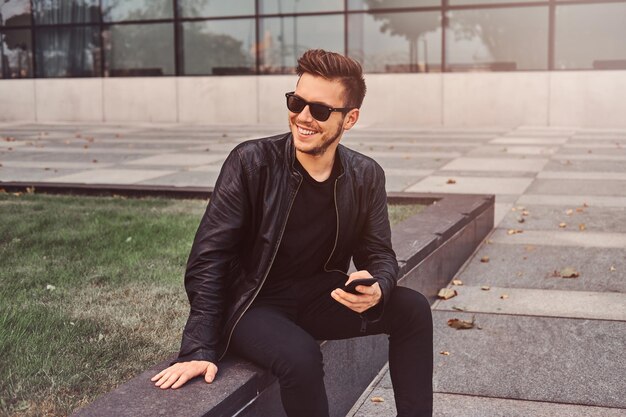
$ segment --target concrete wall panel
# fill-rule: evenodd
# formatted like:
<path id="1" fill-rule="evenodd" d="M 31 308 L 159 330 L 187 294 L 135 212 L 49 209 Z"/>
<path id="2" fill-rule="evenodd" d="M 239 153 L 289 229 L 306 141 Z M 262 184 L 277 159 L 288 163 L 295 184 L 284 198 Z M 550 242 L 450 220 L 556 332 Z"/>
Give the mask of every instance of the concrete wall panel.
<path id="1" fill-rule="evenodd" d="M 161 122 L 176 122 L 178 117 L 177 113 L 177 90 L 176 77 L 145 77 L 140 78 L 103 78 L 104 102 L 104 122 L 128 121 Z"/>
<path id="2" fill-rule="evenodd" d="M 37 101 L 36 105 L 37 121 L 103 121 L 102 78 L 67 79 L 36 79 L 35 84 Z"/>
<path id="3" fill-rule="evenodd" d="M 626 127 L 626 71 L 585 71 L 581 72 L 555 72 L 551 74 L 550 124 L 556 126 L 605 127 Z"/>
<path id="4" fill-rule="evenodd" d="M 288 120 L 288 111 L 286 107 L 286 100 L 284 94 L 295 90 L 298 79 L 297 75 L 277 75 L 275 76 L 266 76 L 258 77 L 258 123 L 265 125 L 270 125 L 287 126 Z"/>
<path id="5" fill-rule="evenodd" d="M 442 124 L 442 102 L 441 98 L 442 82 L 441 74 L 370 74 L 365 76 L 367 87 L 367 91 L 362 110 L 360 123 L 367 125 L 427 126 L 438 126 Z"/>
<path id="6" fill-rule="evenodd" d="M 0 80 L 0 121 L 36 121 L 35 104 L 35 82 L 31 79 L 25 79 L 21 80 Z"/>
<path id="7" fill-rule="evenodd" d="M 454 73 L 444 74 L 443 104 L 444 114 L 444 126 L 505 126 L 510 127 L 522 125 L 534 125 L 545 126 L 548 122 L 549 72 L 525 72 L 495 73 Z"/>
<path id="8" fill-rule="evenodd" d="M 184 122 L 214 124 L 257 124 L 257 76 L 225 76 L 223 77 L 181 77 L 177 79 L 178 90 L 179 122 Z"/>

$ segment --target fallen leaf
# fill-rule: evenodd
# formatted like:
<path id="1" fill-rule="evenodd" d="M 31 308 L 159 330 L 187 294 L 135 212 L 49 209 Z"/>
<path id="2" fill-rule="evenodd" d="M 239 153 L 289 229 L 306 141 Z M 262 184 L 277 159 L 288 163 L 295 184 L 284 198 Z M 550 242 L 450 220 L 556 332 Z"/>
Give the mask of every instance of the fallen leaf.
<path id="1" fill-rule="evenodd" d="M 458 330 L 465 329 L 470 329 L 474 328 L 474 318 L 473 316 L 471 321 L 462 320 L 457 318 L 449 319 L 447 322 L 448 326 L 449 326 Z"/>
<path id="2" fill-rule="evenodd" d="M 589 207 L 587 203 L 585 202 L 583 202 L 583 207 L 587 208 L 588 207 Z"/>
<path id="3" fill-rule="evenodd" d="M 567 224 L 563 222 L 562 221 L 559 225 L 560 228 L 566 228 L 567 226 Z"/>
<path id="4" fill-rule="evenodd" d="M 448 179 L 446 183 L 447 184 L 456 184 L 456 180 L 452 179 Z"/>
<path id="5" fill-rule="evenodd" d="M 462 281 L 458 279 L 454 279 L 453 281 L 452 279 L 452 284 L 458 286 L 462 286 L 463 284 L 463 282 Z"/>
<path id="6" fill-rule="evenodd" d="M 571 267 L 569 267 L 562 269 L 559 273 L 560 277 L 565 278 L 575 278 L 579 277 L 579 272 L 575 270 L 575 269 Z"/>
<path id="7" fill-rule="evenodd" d="M 517 210 L 517 208 L 513 207 L 512 206 L 511 211 L 516 212 Z"/>
<path id="8" fill-rule="evenodd" d="M 126 237 L 128 238 L 124 241 L 128 242 L 131 242 L 132 241 L 132 237 Z"/>
<path id="9" fill-rule="evenodd" d="M 439 352 L 441 355 L 448 356 L 450 355 L 450 352 L 446 351 L 441 351 Z"/>
<path id="10" fill-rule="evenodd" d="M 385 402 L 384 398 L 377 396 L 371 398 L 371 402 L 378 403 L 380 403 Z"/>
<path id="11" fill-rule="evenodd" d="M 567 209 L 565 212 L 566 215 L 570 216 L 575 212 L 571 209 Z"/>
<path id="12" fill-rule="evenodd" d="M 449 288 L 441 288 L 438 293 L 438 297 L 442 299 L 447 300 L 454 297 L 458 295 L 457 291 Z"/>
<path id="13" fill-rule="evenodd" d="M 580 223 L 582 224 L 579 224 L 579 230 L 581 231 L 585 231 L 586 229 L 586 225 L 584 223 Z"/>
<path id="14" fill-rule="evenodd" d="M 536 247 L 532 245 L 527 245 L 526 244 L 525 249 L 527 252 L 531 252 L 537 249 L 536 248 Z"/>
<path id="15" fill-rule="evenodd" d="M 531 213 L 527 210 L 523 210 L 522 213 L 523 216 L 529 216 L 530 214 Z"/>
<path id="16" fill-rule="evenodd" d="M 481 263 L 488 263 L 490 260 L 489 256 L 483 256 L 480 260 Z"/>
<path id="17" fill-rule="evenodd" d="M 509 229 L 507 232 L 508 235 L 511 235 L 523 233 L 523 230 L 519 229 Z"/>
<path id="18" fill-rule="evenodd" d="M 98 342 L 102 341 L 104 339 L 104 335 L 101 333 L 99 333 L 98 340 Z"/>
<path id="19" fill-rule="evenodd" d="M 23 196 L 21 195 L 24 193 L 20 192 L 16 192 L 11 194 L 17 197 Z"/>
<path id="20" fill-rule="evenodd" d="M 33 194 L 35 191 L 35 187 L 27 187 L 26 189 L 26 193 L 29 194 Z"/>
<path id="21" fill-rule="evenodd" d="M 459 311 L 464 311 L 467 309 L 463 306 L 460 306 L 454 305 L 453 304 L 452 309 Z"/>
<path id="22" fill-rule="evenodd" d="M 500 299 L 508 299 L 509 297 L 509 295 L 507 294 L 502 294 L 500 297 Z"/>
<path id="23" fill-rule="evenodd" d="M 487 244 L 492 244 L 493 242 L 493 240 L 489 239 L 488 239 L 484 242 Z"/>
<path id="24" fill-rule="evenodd" d="M 489 291 L 490 290 L 490 286 L 486 285 L 482 285 L 484 286 L 481 286 L 481 290 L 485 291 Z"/>
<path id="25" fill-rule="evenodd" d="M 616 269 L 614 265 L 612 265 L 609 269 L 610 272 L 612 272 L 616 271 Z"/>
<path id="26" fill-rule="evenodd" d="M 576 212 L 581 213 L 582 213 L 584 212 L 584 208 L 580 207 L 578 207 L 577 209 L 576 207 Z"/>
<path id="27" fill-rule="evenodd" d="M 97 159 L 93 159 L 92 162 L 93 163 L 98 163 L 98 160 Z"/>
<path id="28" fill-rule="evenodd" d="M 518 217 L 517 218 L 517 222 L 519 223 L 523 223 L 525 222 L 525 218 L 520 216 Z"/>
<path id="29" fill-rule="evenodd" d="M 57 288 L 53 285 L 49 284 L 47 284 L 46 289 L 47 290 L 51 291 L 56 289 Z"/>

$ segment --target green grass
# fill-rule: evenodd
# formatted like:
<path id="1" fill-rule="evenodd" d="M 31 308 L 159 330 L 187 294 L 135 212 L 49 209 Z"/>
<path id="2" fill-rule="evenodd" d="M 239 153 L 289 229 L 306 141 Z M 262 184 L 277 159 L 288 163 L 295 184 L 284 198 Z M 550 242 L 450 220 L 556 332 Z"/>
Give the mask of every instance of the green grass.
<path id="1" fill-rule="evenodd" d="M 0 415 L 36 416 L 66 415 L 161 360 L 179 348 L 181 334 L 188 312 L 188 306 L 182 283 L 185 264 L 198 223 L 206 205 L 205 201 L 191 200 L 99 198 L 28 194 L 19 196 L 0 193 L 0 342 Z M 396 223 L 418 211 L 419 206 L 390 206 L 390 221 Z"/>

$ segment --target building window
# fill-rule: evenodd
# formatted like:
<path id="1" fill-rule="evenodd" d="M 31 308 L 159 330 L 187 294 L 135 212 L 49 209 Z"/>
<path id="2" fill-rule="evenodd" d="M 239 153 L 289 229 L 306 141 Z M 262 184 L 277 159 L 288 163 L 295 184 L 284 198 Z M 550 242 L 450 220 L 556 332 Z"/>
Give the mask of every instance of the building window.
<path id="1" fill-rule="evenodd" d="M 0 27 L 21 26 L 28 26 L 31 22 L 31 11 L 30 0 L 0 0 Z"/>
<path id="2" fill-rule="evenodd" d="M 348 8 L 351 10 L 379 10 L 383 9 L 406 8 L 441 6 L 442 4 L 441 0 L 348 0 Z"/>
<path id="3" fill-rule="evenodd" d="M 104 21 L 109 22 L 127 21 L 150 20 L 169 19 L 173 18 L 173 0 L 102 0 L 102 10 Z"/>
<path id="4" fill-rule="evenodd" d="M 366 72 L 384 73 L 393 72 L 423 72 L 440 71 L 441 65 L 441 12 L 409 12 L 407 13 L 361 13 L 349 15 L 348 50 L 349 55 L 359 61 Z"/>
<path id="5" fill-rule="evenodd" d="M 32 63 L 31 36 L 31 30 L 23 29 L 8 30 L 0 31 L 0 78 L 6 79 L 27 78 L 32 77 Z"/>
<path id="6" fill-rule="evenodd" d="M 581 4 L 561 5 L 556 7 L 555 56 L 555 69 L 626 69 L 626 3 L 610 3 L 608 4 Z"/>
<path id="7" fill-rule="evenodd" d="M 473 10 L 455 10 L 448 12 L 448 26 L 446 30 L 446 53 L 447 71 L 483 70 L 487 71 L 548 70 L 548 7 L 522 7 L 516 8 L 481 9 Z"/>
<path id="8" fill-rule="evenodd" d="M 36 29 L 36 35 L 38 39 L 35 56 L 38 63 L 37 70 L 37 77 L 45 78 L 50 77 L 92 77 L 101 75 L 100 50 L 100 31 L 98 26 L 82 26 L 80 27 L 62 28 L 49 27 Z"/>
<path id="9" fill-rule="evenodd" d="M 55 24 L 78 23 L 96 23 L 100 21 L 100 9 L 98 0 L 33 0 L 33 15 L 35 23 L 40 25 L 44 24 L 48 25 Z"/>
<path id="10" fill-rule="evenodd" d="M 322 16 L 303 16 L 279 18 L 264 18 L 260 20 L 260 42 L 259 46 L 261 63 L 260 72 L 273 74 L 284 73 L 294 73 L 298 58 L 302 53 L 311 48 L 320 48 L 335 52 L 344 53 L 344 15 L 324 15 Z"/>
<path id="11" fill-rule="evenodd" d="M 105 76 L 152 76 L 175 75 L 174 44 L 174 27 L 172 23 L 154 23 L 152 24 L 137 24 L 115 25 L 108 27 L 103 33 L 103 45 L 105 53 Z"/>
<path id="12" fill-rule="evenodd" d="M 318 0 L 314 1 L 306 0 L 259 0 L 260 14 L 278 14 L 287 13 L 292 14 L 318 12 L 343 12 L 344 4 L 343 0 Z"/>
<path id="13" fill-rule="evenodd" d="M 180 15 L 184 18 L 207 18 L 231 16 L 255 15 L 255 0 L 215 1 L 182 0 L 178 0 Z"/>
<path id="14" fill-rule="evenodd" d="M 182 50 L 184 55 L 183 64 L 183 74 L 188 75 L 221 75 L 244 74 L 254 74 L 256 65 L 255 58 L 255 19 L 229 19 L 227 20 L 214 20 L 198 22 L 186 22 L 182 24 Z"/>

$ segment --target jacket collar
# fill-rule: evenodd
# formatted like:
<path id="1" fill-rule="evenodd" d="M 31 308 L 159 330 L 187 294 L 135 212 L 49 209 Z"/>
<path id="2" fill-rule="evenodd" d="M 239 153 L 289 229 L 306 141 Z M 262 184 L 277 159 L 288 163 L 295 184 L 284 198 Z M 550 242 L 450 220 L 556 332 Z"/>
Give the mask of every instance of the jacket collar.
<path id="1" fill-rule="evenodd" d="M 294 164 L 295 160 L 295 148 L 292 133 L 288 133 L 285 137 L 286 141 L 285 146 L 285 157 L 284 159 L 287 165 L 287 169 L 294 174 L 300 176 L 296 169 Z M 338 177 L 339 179 L 344 175 L 345 171 L 345 167 L 343 162 L 345 159 L 345 147 L 341 144 L 339 144 L 336 149 L 336 162 L 338 161 L 340 165 L 340 171 Z"/>

